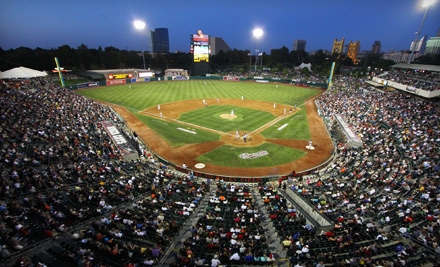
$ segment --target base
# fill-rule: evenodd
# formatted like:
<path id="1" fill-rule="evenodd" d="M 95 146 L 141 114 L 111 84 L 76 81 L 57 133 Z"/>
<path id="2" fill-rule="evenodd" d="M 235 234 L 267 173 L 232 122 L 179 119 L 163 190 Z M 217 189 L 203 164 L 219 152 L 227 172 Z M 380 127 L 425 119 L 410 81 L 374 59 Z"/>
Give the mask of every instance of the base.
<path id="1" fill-rule="evenodd" d="M 197 163 L 196 165 L 195 163 L 195 168 L 200 169 L 204 168 L 205 166 L 205 164 L 201 163 Z"/>

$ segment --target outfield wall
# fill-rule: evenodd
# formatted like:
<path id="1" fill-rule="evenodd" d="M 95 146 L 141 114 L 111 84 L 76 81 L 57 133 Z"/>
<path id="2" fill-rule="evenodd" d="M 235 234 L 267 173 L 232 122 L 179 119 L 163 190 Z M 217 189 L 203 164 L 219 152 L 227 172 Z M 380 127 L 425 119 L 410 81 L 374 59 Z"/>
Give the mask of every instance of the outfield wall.
<path id="1" fill-rule="evenodd" d="M 88 88 L 97 87 L 117 85 L 126 84 L 148 82 L 161 81 L 184 80 L 220 80 L 231 81 L 231 79 L 225 79 L 224 76 L 175 76 L 171 77 L 159 77 L 139 78 L 135 78 L 119 79 L 108 81 L 101 81 L 81 83 L 80 84 L 65 86 L 65 88 L 72 90 Z M 266 77 L 263 79 L 258 79 L 261 77 L 237 77 L 237 81 L 272 82 L 287 84 L 304 87 L 310 87 L 326 89 L 328 84 L 324 83 L 319 83 L 302 80 L 297 80 L 293 81 L 289 79 L 283 79 Z"/>

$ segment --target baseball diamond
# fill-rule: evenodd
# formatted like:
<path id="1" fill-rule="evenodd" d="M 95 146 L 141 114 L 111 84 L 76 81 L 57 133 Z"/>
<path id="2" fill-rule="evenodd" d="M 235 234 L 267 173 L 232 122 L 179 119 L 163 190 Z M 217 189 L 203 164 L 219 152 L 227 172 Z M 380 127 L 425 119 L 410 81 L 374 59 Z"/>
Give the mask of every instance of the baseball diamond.
<path id="1" fill-rule="evenodd" d="M 279 99 L 275 106 L 273 99 L 266 101 L 259 99 L 258 95 L 260 91 L 264 94 L 264 89 L 254 91 L 251 95 L 242 100 L 240 87 L 252 85 L 261 87 L 261 85 L 248 82 L 232 83 L 220 81 L 209 81 L 208 85 L 215 83 L 223 87 L 231 85 L 237 92 L 237 98 L 203 97 L 192 99 L 174 99 L 169 102 L 160 102 L 160 116 L 157 103 L 141 110 L 133 110 L 126 104 L 126 100 L 119 98 L 119 103 L 113 103 L 93 93 L 94 98 L 104 101 L 111 106 L 123 117 L 127 124 L 146 144 L 155 153 L 172 164 L 180 166 L 184 163 L 194 170 L 196 164 L 203 163 L 205 168 L 196 170 L 208 174 L 242 177 L 265 177 L 277 175 L 286 175 L 294 171 L 299 172 L 310 169 L 324 162 L 331 157 L 333 150 L 333 144 L 324 124 L 318 113 L 313 99 L 323 91 L 322 89 L 304 88 L 300 89 L 314 91 L 311 97 L 305 98 L 303 102 L 290 105 Z M 304 130 L 306 136 L 300 139 L 286 138 L 278 138 L 265 134 L 265 130 L 273 126 L 277 132 L 280 127 L 285 131 L 292 131 L 287 125 L 304 119 L 309 128 Z M 239 155 L 245 153 L 257 153 L 262 145 L 271 149 L 266 156 L 253 158 L 254 163 L 243 162 Z M 148 87 L 152 84 L 136 84 L 132 87 L 143 87 L 134 93 L 149 94 Z M 299 92 L 293 85 L 280 85 L 278 90 L 282 87 L 293 95 Z M 174 81 L 160 84 L 163 88 L 176 86 L 175 83 L 191 83 L 191 81 Z M 171 131 L 179 133 L 179 140 L 171 140 L 167 136 Z M 184 135 L 190 135 L 198 141 L 182 141 Z M 90 91 L 99 89 L 79 90 L 80 94 L 91 96 Z M 315 150 L 307 150 L 309 139 L 313 140 Z M 251 126 L 246 124 L 251 120 L 258 120 Z M 158 125 L 168 127 L 161 131 L 157 129 Z M 284 111 L 296 106 L 291 114 Z M 305 111 L 305 116 L 297 115 Z M 237 131 L 241 134 L 237 140 Z M 246 134 L 246 143 L 242 138 Z M 183 94 L 180 90 L 177 94 Z M 205 135 L 210 136 L 203 139 Z M 219 123 L 214 123 L 218 119 Z"/>

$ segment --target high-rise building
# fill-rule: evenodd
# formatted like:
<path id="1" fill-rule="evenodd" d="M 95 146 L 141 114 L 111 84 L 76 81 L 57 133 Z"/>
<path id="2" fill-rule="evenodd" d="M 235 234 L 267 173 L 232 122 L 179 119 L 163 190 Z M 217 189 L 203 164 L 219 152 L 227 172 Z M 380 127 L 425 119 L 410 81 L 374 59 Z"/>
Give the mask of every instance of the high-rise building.
<path id="1" fill-rule="evenodd" d="M 350 41 L 349 45 L 348 43 L 347 55 L 350 59 L 351 58 L 354 64 L 358 64 L 359 60 L 357 58 L 357 54 L 359 53 L 360 49 L 360 41 L 354 42 Z"/>
<path id="2" fill-rule="evenodd" d="M 381 50 L 381 41 L 375 41 L 372 46 L 372 48 L 371 52 L 374 54 L 379 54 Z"/>
<path id="3" fill-rule="evenodd" d="M 227 43 L 220 37 L 212 37 L 212 35 L 209 39 L 209 45 L 211 49 L 211 55 L 216 55 L 221 51 L 226 52 L 231 50 Z"/>
<path id="4" fill-rule="evenodd" d="M 293 46 L 292 50 L 295 51 L 305 51 L 306 45 L 306 40 L 294 40 L 293 45 Z"/>
<path id="5" fill-rule="evenodd" d="M 425 51 L 427 35 L 424 35 L 420 40 L 416 41 L 412 41 L 410 47 L 410 51 L 414 54 L 423 55 Z"/>
<path id="6" fill-rule="evenodd" d="M 423 54 L 427 55 L 431 55 L 440 54 L 440 36 L 436 36 L 438 37 L 430 37 L 426 43 L 425 53 Z"/>
<path id="7" fill-rule="evenodd" d="M 427 40 L 424 54 L 427 55 L 431 55 L 440 54 L 440 29 L 439 29 L 436 36 L 435 37 L 431 37 Z"/>
<path id="8" fill-rule="evenodd" d="M 151 32 L 152 43 L 153 49 L 153 53 L 169 53 L 169 39 L 168 28 L 155 28 L 155 30 Z"/>
<path id="9" fill-rule="evenodd" d="M 346 38 L 342 38 L 339 42 L 336 38 L 333 43 L 332 54 L 335 53 L 342 54 L 343 52 L 344 45 L 345 39 Z"/>
<path id="10" fill-rule="evenodd" d="M 396 51 L 392 50 L 392 51 L 383 54 L 383 58 L 387 60 L 391 60 L 397 63 L 405 63 L 408 61 L 410 54 L 409 55 L 408 51 Z"/>

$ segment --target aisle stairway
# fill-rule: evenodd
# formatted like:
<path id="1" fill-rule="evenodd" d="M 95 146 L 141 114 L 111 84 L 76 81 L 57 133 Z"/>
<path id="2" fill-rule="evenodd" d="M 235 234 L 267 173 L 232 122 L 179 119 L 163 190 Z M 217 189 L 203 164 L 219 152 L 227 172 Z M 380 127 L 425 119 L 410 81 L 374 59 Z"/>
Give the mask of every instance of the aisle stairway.
<path id="1" fill-rule="evenodd" d="M 277 260 L 277 261 L 272 264 L 268 264 L 265 266 L 287 266 L 286 251 L 283 249 L 281 241 L 273 224 L 270 220 L 262 199 L 258 191 L 258 184 L 253 184 L 251 185 L 246 185 L 250 187 L 250 192 L 254 200 L 255 208 L 260 212 L 261 218 L 260 224 L 265 231 L 265 234 L 267 238 L 266 244 L 268 245 L 267 250 L 271 252 Z M 215 185 L 211 185 L 210 191 L 205 195 L 193 213 L 187 221 L 185 226 L 168 251 L 163 259 L 159 264 L 161 266 L 171 266 L 175 261 L 175 259 L 179 252 L 179 250 L 183 245 L 184 241 L 191 237 L 191 228 L 197 225 L 198 220 L 203 216 L 205 216 L 209 201 L 215 194 L 217 188 Z M 254 266 L 247 263 L 246 264 L 228 265 L 229 266 Z M 205 266 L 210 266 L 210 262 L 206 261 Z M 254 263 L 256 267 L 258 264 Z"/>

